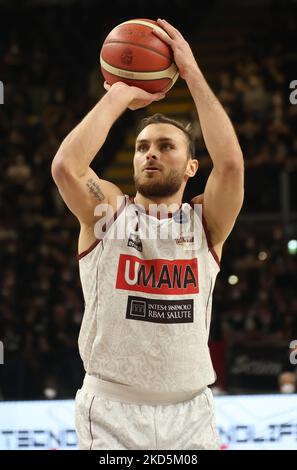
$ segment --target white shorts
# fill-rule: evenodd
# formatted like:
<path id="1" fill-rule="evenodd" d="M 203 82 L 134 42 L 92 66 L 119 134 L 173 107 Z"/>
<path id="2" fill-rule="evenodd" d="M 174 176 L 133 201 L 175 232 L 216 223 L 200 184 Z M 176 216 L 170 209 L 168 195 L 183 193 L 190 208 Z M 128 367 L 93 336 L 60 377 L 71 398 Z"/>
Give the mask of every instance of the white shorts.
<path id="1" fill-rule="evenodd" d="M 173 449 L 180 450 L 219 449 L 220 445 L 215 423 L 214 408 L 214 402 L 211 390 L 207 387 L 187 401 L 180 401 L 178 395 L 174 397 L 163 394 L 161 402 L 166 404 L 150 404 L 160 398 L 145 394 L 133 396 L 126 386 L 103 381 L 90 376 L 86 376 L 83 386 L 77 393 L 75 405 L 75 423 L 78 440 L 79 449 L 84 450 L 167 450 Z M 174 404 L 171 400 L 179 400 Z"/>

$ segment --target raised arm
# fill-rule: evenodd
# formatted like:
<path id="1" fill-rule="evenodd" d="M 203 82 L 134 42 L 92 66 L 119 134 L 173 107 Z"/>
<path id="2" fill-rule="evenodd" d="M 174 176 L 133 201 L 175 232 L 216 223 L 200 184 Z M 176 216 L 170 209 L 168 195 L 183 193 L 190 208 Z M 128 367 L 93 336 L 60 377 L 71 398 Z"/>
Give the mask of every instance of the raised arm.
<path id="1" fill-rule="evenodd" d="M 88 114 L 67 136 L 62 143 L 52 162 L 52 175 L 62 197 L 69 208 L 76 216 L 82 225 L 91 226 L 94 222 L 94 208 L 101 203 L 108 204 L 116 206 L 116 197 L 122 195 L 122 191 L 115 185 L 108 181 L 100 179 L 90 167 L 91 162 L 104 143 L 113 124 L 127 108 L 133 110 L 146 106 L 152 102 L 163 98 L 164 94 L 149 94 L 135 87 L 130 87 L 119 81 L 111 87 L 105 84 L 107 92 Z"/>
<path id="2" fill-rule="evenodd" d="M 170 37 L 161 33 L 154 32 L 172 47 L 174 54 L 175 61 L 179 69 L 181 77 L 185 79 L 196 106 L 205 143 L 213 163 L 213 167 L 206 185 L 203 198 L 203 210 L 210 234 L 212 244 L 220 254 L 223 243 L 231 231 L 243 203 L 244 187 L 244 166 L 242 153 L 233 127 L 228 116 L 208 85 L 196 61 L 189 45 L 178 30 L 164 20 L 158 20 L 160 24 L 167 32 Z M 199 201 L 194 198 L 193 202 Z"/>
<path id="3" fill-rule="evenodd" d="M 223 243 L 231 231 L 243 203 L 244 187 L 244 166 L 242 153 L 232 125 L 226 113 L 221 105 L 210 89 L 199 69 L 193 67 L 186 75 L 186 80 L 196 105 L 202 131 L 205 143 L 213 163 L 213 168 L 209 176 L 204 193 L 204 213 L 211 236 L 212 245 L 219 245 Z"/>

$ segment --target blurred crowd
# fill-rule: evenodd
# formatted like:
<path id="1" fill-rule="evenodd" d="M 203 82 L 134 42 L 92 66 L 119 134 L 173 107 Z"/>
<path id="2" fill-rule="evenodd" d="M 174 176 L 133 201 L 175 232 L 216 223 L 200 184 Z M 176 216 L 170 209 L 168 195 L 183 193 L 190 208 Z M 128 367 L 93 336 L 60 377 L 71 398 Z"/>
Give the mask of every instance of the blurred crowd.
<path id="1" fill-rule="evenodd" d="M 297 39 L 297 29 L 296 18 L 282 15 L 278 23 L 268 24 L 260 30 L 250 31 L 248 35 L 241 35 L 232 45 L 230 51 L 234 60 L 228 62 L 228 67 L 219 69 L 214 80 L 213 87 L 220 101 L 228 113 L 234 125 L 245 159 L 245 167 L 247 171 L 247 183 L 246 187 L 245 208 L 250 212 L 272 212 L 280 209 L 281 174 L 284 170 L 288 173 L 291 185 L 290 201 L 295 211 L 297 210 L 297 187 L 293 182 L 297 176 L 297 106 L 290 103 L 290 95 L 292 91 L 291 82 L 296 79 L 296 65 L 297 55 L 292 48 Z M 199 164 L 201 168 L 209 166 L 209 159 L 206 153 L 200 127 L 197 121 L 194 127 L 194 132 L 198 154 L 204 155 Z M 263 180 L 271 183 L 265 185 L 265 191 L 254 191 L 262 186 Z M 199 43 L 196 50 L 199 57 Z"/>
<path id="2" fill-rule="evenodd" d="M 0 44 L 0 77 L 5 85 L 5 106 L 0 106 L 0 168 L 1 172 L 0 197 L 1 220 L 0 339 L 4 344 L 4 366 L 0 366 L 0 396 L 5 399 L 58 398 L 73 397 L 83 378 L 83 370 L 77 347 L 77 339 L 84 308 L 76 257 L 78 226 L 73 216 L 66 208 L 53 182 L 50 171 L 51 161 L 64 137 L 88 111 L 102 93 L 98 83 L 99 70 L 93 65 L 100 41 L 86 36 L 81 17 L 82 30 L 71 27 L 71 16 L 60 17 L 53 8 L 44 20 L 32 11 L 30 32 L 21 20 L 13 31 L 7 32 Z M 233 121 L 245 156 L 247 172 L 245 213 L 263 211 L 274 212 L 280 208 L 279 179 L 281 169 L 286 168 L 295 175 L 297 158 L 297 106 L 290 105 L 288 82 L 295 78 L 286 42 L 275 42 L 267 47 L 268 38 L 262 32 L 264 44 L 259 48 L 258 37 L 241 46 L 243 55 L 229 68 L 220 72 L 214 89 Z M 288 251 L 288 239 L 296 236 L 296 224 L 289 232 L 282 222 L 246 222 L 238 223 L 224 249 L 221 272 L 218 277 L 214 297 L 211 342 L 224 342 L 227 346 L 244 342 L 272 347 L 277 343 L 286 345 L 297 336 L 297 255 Z M 126 124 L 134 123 L 129 111 L 113 129 L 93 168 L 102 172 L 121 143 Z M 199 125 L 194 127 L 197 151 L 203 147 Z M 208 164 L 201 161 L 201 172 L 207 174 Z M 295 202 L 296 185 L 291 188 L 291 200 Z"/>
<path id="3" fill-rule="evenodd" d="M 229 343 L 242 341 L 244 339 L 250 342 L 272 345 L 282 341 L 288 345 L 290 340 L 297 337 L 297 297 L 296 293 L 297 273 L 296 247 L 292 254 L 288 248 L 287 238 L 282 225 L 278 224 L 255 228 L 253 224 L 242 224 L 235 229 L 225 244 L 223 260 L 223 269 L 217 280 L 215 297 L 213 338 L 226 338 Z"/>

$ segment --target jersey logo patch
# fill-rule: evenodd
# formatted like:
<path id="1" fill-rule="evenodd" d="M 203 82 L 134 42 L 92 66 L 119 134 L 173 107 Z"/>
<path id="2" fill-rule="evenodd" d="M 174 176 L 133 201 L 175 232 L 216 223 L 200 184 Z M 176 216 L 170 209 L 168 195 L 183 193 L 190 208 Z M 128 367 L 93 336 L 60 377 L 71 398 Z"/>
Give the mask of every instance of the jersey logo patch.
<path id="1" fill-rule="evenodd" d="M 193 299 L 172 300 L 166 299 L 151 299 L 139 297 L 128 296 L 128 300 L 126 314 L 126 319 L 145 321 L 149 322 L 166 324 L 187 323 L 193 323 L 194 319 Z"/>
<path id="2" fill-rule="evenodd" d="M 195 242 L 194 236 L 186 235 L 181 235 L 179 238 L 175 239 L 175 241 L 177 245 L 182 247 L 185 251 L 197 249 L 197 246 Z"/>
<path id="3" fill-rule="evenodd" d="M 189 259 L 177 259 L 173 260 L 159 259 L 144 260 L 132 255 L 121 254 L 119 260 L 117 273 L 116 288 L 133 291 L 137 291 L 161 295 L 170 295 L 195 294 L 199 292 L 198 275 L 198 267 L 197 258 Z"/>
<path id="4" fill-rule="evenodd" d="M 134 248 L 138 251 L 141 252 L 143 251 L 142 243 L 140 238 L 138 234 L 136 233 L 131 232 L 128 240 L 127 246 Z"/>

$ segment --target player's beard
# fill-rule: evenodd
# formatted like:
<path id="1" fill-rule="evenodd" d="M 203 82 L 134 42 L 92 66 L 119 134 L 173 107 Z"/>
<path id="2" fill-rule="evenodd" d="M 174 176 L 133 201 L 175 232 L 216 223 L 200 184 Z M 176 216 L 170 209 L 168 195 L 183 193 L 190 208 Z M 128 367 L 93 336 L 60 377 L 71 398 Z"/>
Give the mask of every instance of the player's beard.
<path id="1" fill-rule="evenodd" d="M 145 197 L 151 198 L 152 197 L 168 197 L 173 195 L 177 193 L 181 186 L 183 181 L 184 173 L 184 168 L 182 172 L 178 172 L 177 170 L 171 169 L 165 177 L 162 171 L 159 175 L 151 174 L 153 175 L 148 175 L 143 172 L 137 175 L 134 175 L 135 188 L 138 193 Z"/>

